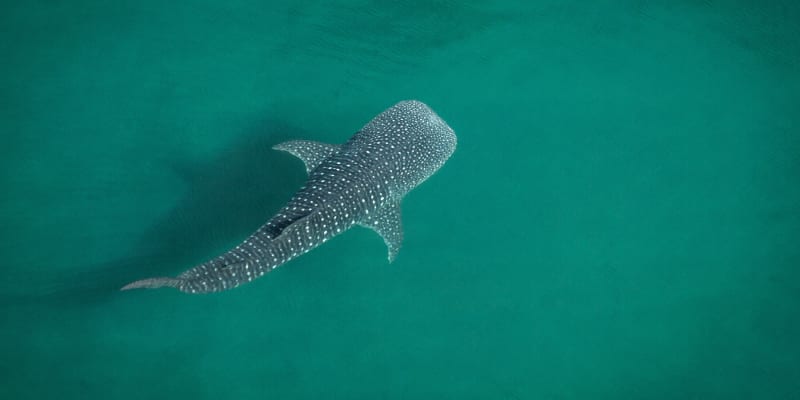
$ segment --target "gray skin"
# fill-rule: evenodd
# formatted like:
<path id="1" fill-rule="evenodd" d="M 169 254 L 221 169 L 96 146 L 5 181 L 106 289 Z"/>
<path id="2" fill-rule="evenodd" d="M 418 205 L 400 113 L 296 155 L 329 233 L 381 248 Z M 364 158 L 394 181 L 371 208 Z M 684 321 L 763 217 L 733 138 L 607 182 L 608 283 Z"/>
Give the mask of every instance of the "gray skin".
<path id="1" fill-rule="evenodd" d="M 400 102 L 378 115 L 341 146 L 309 141 L 288 141 L 273 148 L 291 153 L 304 161 L 309 176 L 307 182 L 278 213 L 243 242 L 228 252 L 184 272 L 176 277 L 161 277 L 139 280 L 126 285 L 122 289 L 173 287 L 188 293 L 205 293 L 227 290 L 256 279 L 292 259 L 309 251 L 355 225 L 361 225 L 372 229 L 382 236 L 388 248 L 389 262 L 393 261 L 399 250 L 403 236 L 399 203 L 405 195 L 439 169 L 456 149 L 456 136 L 448 124 L 422 102 L 412 100 Z"/>

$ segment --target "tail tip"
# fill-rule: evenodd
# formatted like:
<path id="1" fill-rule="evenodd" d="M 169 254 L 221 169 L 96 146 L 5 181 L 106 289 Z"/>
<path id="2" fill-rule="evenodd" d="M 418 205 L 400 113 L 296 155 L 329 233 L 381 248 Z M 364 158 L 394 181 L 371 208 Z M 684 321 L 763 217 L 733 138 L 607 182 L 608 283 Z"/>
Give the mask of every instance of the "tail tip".
<path id="1" fill-rule="evenodd" d="M 151 278 L 135 281 L 128 284 L 119 289 L 120 291 L 124 291 L 141 288 L 152 289 L 164 287 L 173 287 L 177 288 L 182 280 L 175 278 L 158 277 L 160 278 Z"/>

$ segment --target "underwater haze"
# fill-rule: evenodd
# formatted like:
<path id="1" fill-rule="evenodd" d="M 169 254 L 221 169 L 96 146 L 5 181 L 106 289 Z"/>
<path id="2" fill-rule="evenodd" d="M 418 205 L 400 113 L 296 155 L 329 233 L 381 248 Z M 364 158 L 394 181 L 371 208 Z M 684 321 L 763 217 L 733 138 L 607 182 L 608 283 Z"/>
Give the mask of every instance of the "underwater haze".
<path id="1" fill-rule="evenodd" d="M 800 24 L 800 3 L 793 1 L 348 1 L 234 2 L 76 1 L 7 2 L 0 7 L 0 268 L 0 399 L 800 399 Z M 424 101 L 455 130 L 459 145 L 449 162 L 402 201 L 404 244 L 393 264 L 386 261 L 387 247 L 375 232 L 356 227 L 252 283 L 219 294 L 189 295 L 170 289 L 119 292 L 125 283 L 152 276 L 174 276 L 233 247 L 267 221 L 305 181 L 303 162 L 271 146 L 294 138 L 341 144 L 379 112 L 405 98 Z"/>

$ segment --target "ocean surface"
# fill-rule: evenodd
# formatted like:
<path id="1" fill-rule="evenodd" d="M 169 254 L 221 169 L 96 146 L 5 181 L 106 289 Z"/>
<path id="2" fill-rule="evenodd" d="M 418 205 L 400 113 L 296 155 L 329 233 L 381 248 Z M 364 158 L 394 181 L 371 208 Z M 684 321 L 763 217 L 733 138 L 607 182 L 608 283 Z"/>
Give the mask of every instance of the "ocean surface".
<path id="1" fill-rule="evenodd" d="M 793 1 L 331 1 L 279 2 L 233 1 L 7 1 L 0 8 L 0 399 L 799 399 L 800 391 L 800 3 Z M 303 163 L 270 147 L 289 138 L 341 143 L 382 110 L 403 99 L 423 100 L 454 128 L 459 146 L 447 165 L 403 200 L 404 245 L 395 262 L 388 264 L 384 242 L 370 230 L 355 228 L 251 284 L 223 293 L 195 296 L 169 290 L 119 292 L 122 285 L 147 276 L 175 275 L 232 247 L 260 226 L 304 183 Z"/>

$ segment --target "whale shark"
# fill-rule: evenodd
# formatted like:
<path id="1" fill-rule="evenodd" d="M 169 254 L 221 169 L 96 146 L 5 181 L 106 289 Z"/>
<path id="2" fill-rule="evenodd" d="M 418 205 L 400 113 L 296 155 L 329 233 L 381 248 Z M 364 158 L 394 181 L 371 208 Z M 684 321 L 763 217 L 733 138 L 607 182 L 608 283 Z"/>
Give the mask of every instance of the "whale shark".
<path id="1" fill-rule="evenodd" d="M 409 192 L 436 172 L 455 151 L 457 140 L 453 129 L 429 107 L 420 101 L 408 100 L 396 104 L 377 115 L 343 144 L 337 145 L 305 140 L 294 140 L 275 145 L 274 149 L 290 153 L 303 161 L 308 175 L 307 181 L 279 211 L 255 232 L 234 248 L 223 254 L 173 277 L 156 277 L 139 280 L 126 285 L 120 290 L 169 287 L 188 293 L 207 293 L 228 290 L 254 280 L 355 226 L 369 227 L 382 237 L 388 249 L 388 259 L 391 264 L 399 252 L 403 239 L 400 202 Z"/>

